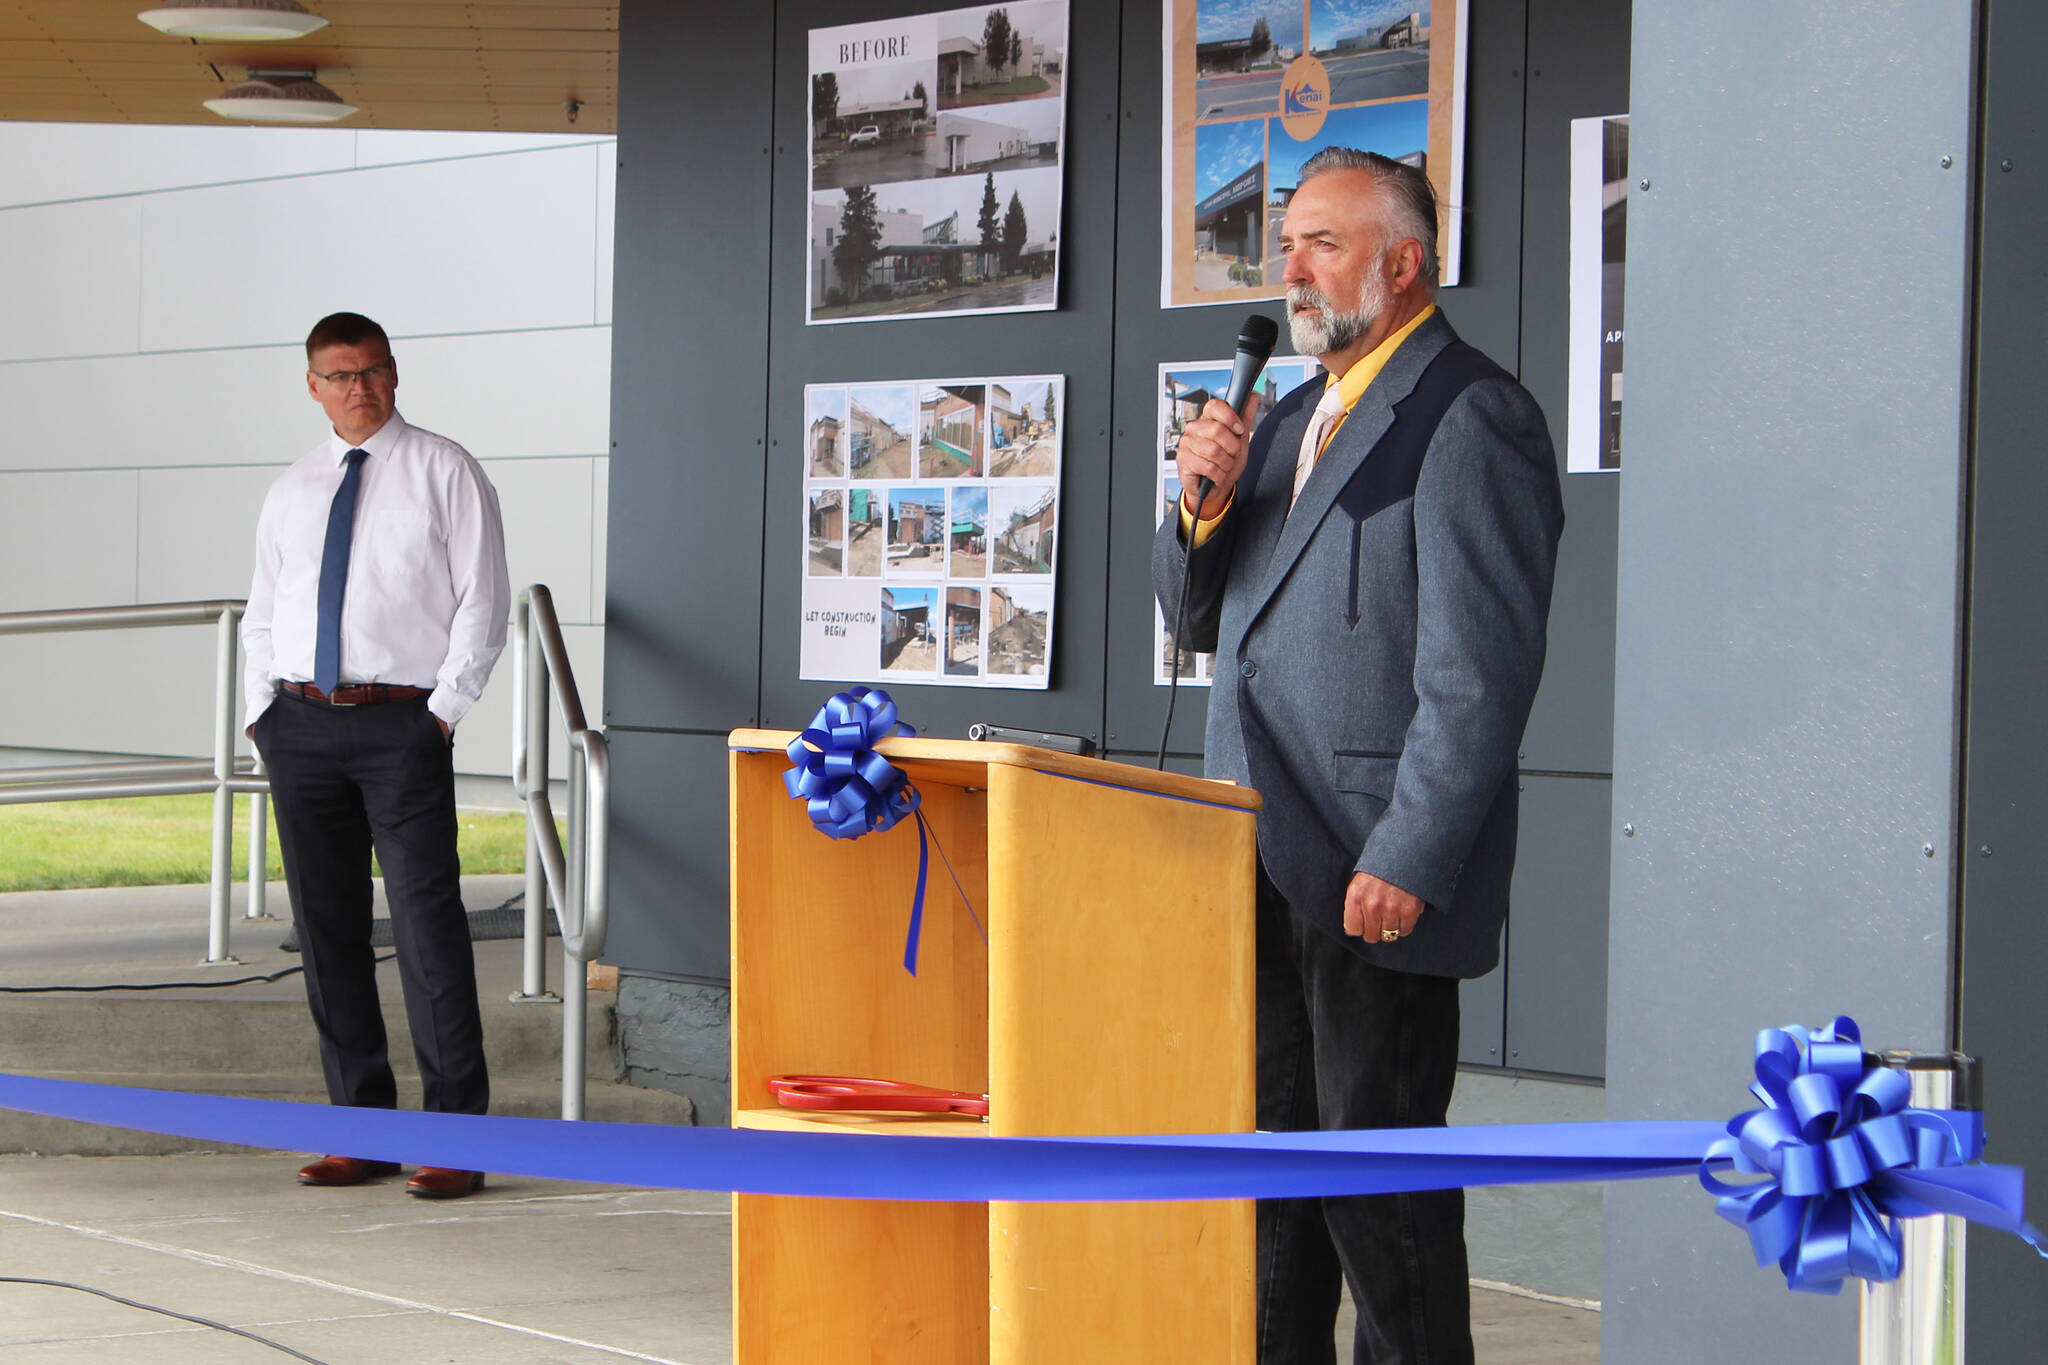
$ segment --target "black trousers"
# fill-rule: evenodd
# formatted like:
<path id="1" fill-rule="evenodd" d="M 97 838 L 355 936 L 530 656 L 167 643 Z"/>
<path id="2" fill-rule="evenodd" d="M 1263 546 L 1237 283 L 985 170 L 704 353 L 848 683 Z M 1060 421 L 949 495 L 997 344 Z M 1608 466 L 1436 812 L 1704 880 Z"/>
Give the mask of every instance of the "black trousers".
<path id="1" fill-rule="evenodd" d="M 376 981 L 372 934 L 372 847 L 381 861 L 407 1015 L 428 1111 L 484 1114 L 489 1096 L 473 954 L 459 883 L 452 750 L 423 697 L 356 707 L 335 706 L 281 691 L 257 722 L 253 736 L 268 768 L 286 877 L 330 1102 L 338 1105 L 395 1108 L 397 1098 Z"/>
<path id="2" fill-rule="evenodd" d="M 1459 981 L 1392 971 L 1370 963 L 1293 911 L 1260 868 L 1257 907 L 1257 1122 L 1264 1131 L 1444 1126 L 1455 1079 L 1459 1032 Z M 1473 1357 L 1463 1191 L 1260 1201 L 1257 1217 L 1259 1359 L 1263 1365 L 1332 1365 L 1339 1295 L 1347 1282 L 1357 1310 L 1354 1365 L 1471 1365 Z"/>

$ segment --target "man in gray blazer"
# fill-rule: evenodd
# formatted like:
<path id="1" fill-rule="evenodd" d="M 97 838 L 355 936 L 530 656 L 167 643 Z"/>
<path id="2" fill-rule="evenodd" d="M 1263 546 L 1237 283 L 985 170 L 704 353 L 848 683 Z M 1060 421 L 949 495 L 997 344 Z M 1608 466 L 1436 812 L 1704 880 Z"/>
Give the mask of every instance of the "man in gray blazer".
<path id="1" fill-rule="evenodd" d="M 1555 458 L 1542 413 L 1522 386 L 1458 337 L 1438 310 L 1435 196 L 1421 171 L 1374 154 L 1333 147 L 1306 162 L 1281 235 L 1292 342 L 1329 374 L 1283 398 L 1256 428 L 1217 399 L 1181 434 L 1177 458 L 1184 499 L 1160 526 L 1153 555 L 1156 593 L 1169 622 L 1186 606 L 1181 644 L 1217 656 L 1206 740 L 1208 774 L 1255 786 L 1266 802 L 1259 823 L 1258 1120 L 1269 1131 L 1444 1125 L 1457 1068 L 1459 983 L 1496 965 L 1515 852 L 1518 746 L 1540 676 L 1562 509 Z M 1439 1365 L 1472 1360 L 1462 1191 L 1263 1202 L 1259 1212 L 1259 1336 L 1264 1365 L 1329 1360 L 1342 1283 L 1358 1305 L 1354 1361 Z M 1198 479 L 1214 485 L 1197 507 Z"/>

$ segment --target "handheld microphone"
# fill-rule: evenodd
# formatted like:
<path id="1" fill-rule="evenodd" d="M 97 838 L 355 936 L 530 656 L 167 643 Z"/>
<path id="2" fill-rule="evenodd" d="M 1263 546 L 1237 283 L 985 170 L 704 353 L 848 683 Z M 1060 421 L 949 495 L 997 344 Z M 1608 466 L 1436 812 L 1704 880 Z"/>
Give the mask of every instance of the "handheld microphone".
<path id="1" fill-rule="evenodd" d="M 1240 332 L 1230 384 L 1225 400 L 1230 409 L 1241 414 L 1255 384 L 1277 343 L 1279 332 L 1278 324 L 1265 314 L 1255 313 L 1247 317 Z M 1213 481 L 1202 475 L 1194 483 L 1197 512 L 1213 488 Z"/>

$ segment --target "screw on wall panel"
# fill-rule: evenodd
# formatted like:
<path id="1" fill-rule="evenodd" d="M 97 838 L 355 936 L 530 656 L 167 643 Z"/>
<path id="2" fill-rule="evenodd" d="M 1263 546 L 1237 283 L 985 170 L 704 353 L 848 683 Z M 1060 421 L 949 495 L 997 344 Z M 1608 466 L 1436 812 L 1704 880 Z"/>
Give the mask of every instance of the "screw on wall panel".
<path id="1" fill-rule="evenodd" d="M 1943 155 L 1940 159 L 1940 166 L 1944 169 L 1950 169 L 1953 165 L 1953 157 L 1948 155 Z"/>
<path id="2" fill-rule="evenodd" d="M 1622 830 L 1624 837 L 1633 838 L 1635 834 L 1635 830 L 1632 823 L 1624 823 Z"/>
<path id="3" fill-rule="evenodd" d="M 1923 845 L 1922 853 L 1924 857 L 1931 858 L 1935 857 L 1935 846 L 1931 843 Z"/>
<path id="4" fill-rule="evenodd" d="M 1981 846 L 1978 850 L 1980 857 L 1988 858 L 1994 855 L 1992 845 L 1986 844 Z"/>
<path id="5" fill-rule="evenodd" d="M 1648 178 L 1644 178 L 1639 181 L 1639 188 L 1643 191 L 1648 191 L 1651 187 L 1651 182 Z"/>
<path id="6" fill-rule="evenodd" d="M 2000 165 L 2002 172 L 2011 172 L 2014 167 L 2014 163 L 2009 157 L 2001 161 Z"/>

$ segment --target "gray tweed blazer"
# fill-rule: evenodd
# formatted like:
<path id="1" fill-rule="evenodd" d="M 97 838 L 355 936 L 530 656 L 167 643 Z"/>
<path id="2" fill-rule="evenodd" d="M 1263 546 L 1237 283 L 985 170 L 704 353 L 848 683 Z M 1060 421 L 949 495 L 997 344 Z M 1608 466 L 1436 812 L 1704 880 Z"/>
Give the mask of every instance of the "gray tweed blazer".
<path id="1" fill-rule="evenodd" d="M 1555 455 L 1541 410 L 1519 383 L 1460 342 L 1440 311 L 1401 345 L 1340 427 L 1290 514 L 1294 459 L 1321 386 L 1304 384 L 1263 419 L 1253 437 L 1252 466 L 1224 523 L 1193 555 L 1184 644 L 1217 655 L 1206 737 L 1208 774 L 1255 786 L 1266 802 L 1259 824 L 1260 855 L 1275 884 L 1313 925 L 1340 937 L 1345 889 L 1354 871 L 1373 873 L 1428 902 L 1416 932 L 1394 945 L 1345 940 L 1359 954 L 1389 969 L 1452 977 L 1478 977 L 1496 965 L 1516 851 L 1518 748 L 1544 663 L 1547 619 L 1563 515 Z M 1469 379 L 1427 441 L 1386 439 L 1399 409 L 1439 356 Z M 1188 552 L 1173 507 L 1155 536 L 1154 587 L 1168 622 L 1174 621 Z"/>

